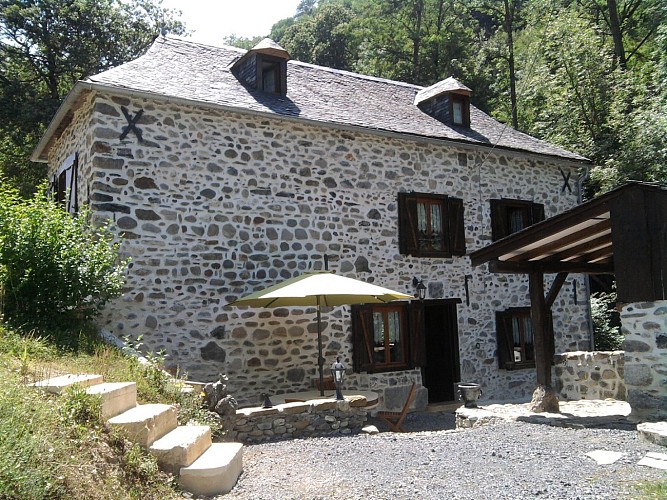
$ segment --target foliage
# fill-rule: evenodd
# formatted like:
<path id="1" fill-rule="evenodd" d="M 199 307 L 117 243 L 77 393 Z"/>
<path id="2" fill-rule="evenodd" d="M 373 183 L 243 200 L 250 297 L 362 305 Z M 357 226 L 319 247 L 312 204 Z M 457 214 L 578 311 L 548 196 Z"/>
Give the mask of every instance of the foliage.
<path id="1" fill-rule="evenodd" d="M 46 324 L 52 326 L 78 324 L 95 316 L 108 300 L 119 295 L 124 282 L 123 273 L 125 263 L 119 261 L 117 244 L 112 243 L 113 235 L 107 226 L 94 227 L 85 210 L 75 218 L 47 197 L 45 189 L 29 200 L 21 199 L 16 191 L 3 184 L 0 188 L 0 284 L 4 289 L 4 318 L 15 324 L 23 324 L 29 327 Z"/>
<path id="2" fill-rule="evenodd" d="M 36 185 L 25 182 L 25 175 L 34 178 L 44 170 L 27 161 L 27 153 L 33 149 L 46 125 L 53 115 L 64 97 L 77 80 L 95 74 L 133 59 L 142 54 L 162 29 L 179 34 L 185 33 L 182 24 L 174 19 L 176 12 L 162 7 L 150 0 L 42 0 L 38 1 L 16 0 L 0 0 L 0 169 L 10 181 L 21 187 L 24 195 L 31 193 Z"/>
<path id="3" fill-rule="evenodd" d="M 640 491 L 638 496 L 633 496 L 633 498 L 644 500 L 664 500 L 667 496 L 667 480 L 657 480 L 659 481 L 647 482 L 643 482 L 637 485 L 635 489 Z"/>
<path id="4" fill-rule="evenodd" d="M 595 350 L 606 351 L 620 350 L 623 340 L 623 336 L 620 330 L 620 321 L 618 313 L 614 309 L 616 302 L 616 293 L 608 293 L 598 292 L 591 295 L 590 299 L 591 305 L 591 313 L 593 322 L 594 332 Z"/>
<path id="5" fill-rule="evenodd" d="M 76 385 L 67 389 L 62 396 L 60 411 L 63 424 L 73 430 L 83 427 L 89 427 L 101 424 L 101 399 L 86 392 L 85 388 Z"/>

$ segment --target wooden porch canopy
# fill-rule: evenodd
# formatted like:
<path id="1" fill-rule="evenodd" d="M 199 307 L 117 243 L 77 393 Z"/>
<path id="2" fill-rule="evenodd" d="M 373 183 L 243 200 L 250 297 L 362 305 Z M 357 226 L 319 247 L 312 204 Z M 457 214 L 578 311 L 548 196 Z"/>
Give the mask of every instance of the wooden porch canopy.
<path id="1" fill-rule="evenodd" d="M 535 359 L 538 389 L 534 392 L 531 411 L 558 411 L 558 402 L 551 385 L 551 361 L 553 357 L 553 342 L 547 338 L 547 324 L 548 312 L 569 273 L 598 274 L 615 274 L 618 300 L 622 303 L 663 300 L 667 299 L 667 189 L 656 185 L 634 182 L 620 187 L 581 205 L 508 236 L 472 253 L 470 257 L 473 267 L 489 262 L 489 271 L 497 273 L 528 274 L 532 328 L 534 337 Z M 545 273 L 555 273 L 556 277 L 546 295 L 544 291 L 544 277 Z"/>
<path id="2" fill-rule="evenodd" d="M 618 301 L 624 303 L 667 299 L 667 188 L 652 184 L 631 182 L 567 211 L 508 236 L 472 253 L 470 257 L 473 267 L 489 262 L 489 271 L 499 273 L 528 274 L 536 272 L 564 275 L 571 273 L 596 274 L 612 274 L 616 276 Z"/>

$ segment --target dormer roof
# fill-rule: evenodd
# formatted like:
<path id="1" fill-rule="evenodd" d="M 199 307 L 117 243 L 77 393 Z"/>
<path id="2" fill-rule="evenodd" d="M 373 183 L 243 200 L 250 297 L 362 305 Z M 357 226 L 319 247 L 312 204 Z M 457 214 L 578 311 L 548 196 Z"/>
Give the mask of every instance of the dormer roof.
<path id="1" fill-rule="evenodd" d="M 453 77 L 446 78 L 448 79 L 443 80 L 421 90 L 415 95 L 414 104 L 418 105 L 433 98 L 445 93 L 453 93 L 471 96 L 472 90 L 457 80 Z"/>
<path id="2" fill-rule="evenodd" d="M 276 42 L 269 38 L 265 38 L 247 52 L 252 54 L 252 52 L 264 54 L 279 58 L 281 59 L 290 60 L 290 56 L 288 52 Z"/>

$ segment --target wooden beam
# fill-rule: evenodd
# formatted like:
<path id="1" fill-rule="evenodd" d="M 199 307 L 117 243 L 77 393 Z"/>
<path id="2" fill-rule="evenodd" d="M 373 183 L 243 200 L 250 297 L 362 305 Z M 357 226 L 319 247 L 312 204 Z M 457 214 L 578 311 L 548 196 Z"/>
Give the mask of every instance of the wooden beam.
<path id="1" fill-rule="evenodd" d="M 547 308 L 551 308 L 569 273 L 558 273 L 548 293 L 545 301 Z"/>
<path id="2" fill-rule="evenodd" d="M 553 241 L 509 258 L 508 261 L 521 261 L 528 260 L 548 254 L 552 256 L 560 249 L 569 245 L 590 237 L 599 233 L 610 230 L 611 226 L 611 219 L 603 219 L 598 223 L 575 232 L 566 235 Z M 610 239 L 610 235 L 600 237 Z M 558 253 L 569 251 L 569 248 Z"/>
<path id="3" fill-rule="evenodd" d="M 613 256 L 613 252 L 611 242 L 610 242 L 608 246 L 589 252 L 570 260 L 569 262 L 588 262 L 597 261 L 603 258 L 607 259 Z"/>
<path id="4" fill-rule="evenodd" d="M 537 269 L 529 274 L 529 288 L 531 307 L 531 321 L 535 352 L 535 358 L 537 381 L 538 386 L 551 387 L 551 359 L 549 359 L 549 345 L 546 337 L 548 329 L 547 324 L 548 319 L 547 308 L 544 295 L 544 274 Z"/>
<path id="5" fill-rule="evenodd" d="M 605 234 L 605 235 L 592 239 L 555 253 L 554 253 L 544 259 L 546 260 L 557 261 L 564 260 L 577 255 L 583 254 L 592 249 L 596 249 L 604 245 L 611 246 L 611 234 Z"/>
<path id="6" fill-rule="evenodd" d="M 493 273 L 522 274 L 529 274 L 539 269 L 548 274 L 561 273 L 601 274 L 614 274 L 614 267 L 612 263 L 604 264 L 590 263 L 537 261 L 525 262 L 513 262 L 493 260 L 489 262 L 489 270 Z"/>

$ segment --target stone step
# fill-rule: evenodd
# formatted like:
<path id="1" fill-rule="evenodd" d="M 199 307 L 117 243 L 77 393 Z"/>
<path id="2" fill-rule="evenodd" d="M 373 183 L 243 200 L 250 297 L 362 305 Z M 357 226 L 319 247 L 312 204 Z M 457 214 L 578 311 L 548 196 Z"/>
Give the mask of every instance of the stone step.
<path id="1" fill-rule="evenodd" d="M 55 394 L 59 394 L 66 389 L 76 384 L 82 387 L 89 387 L 103 382 L 103 375 L 79 374 L 68 374 L 32 383 L 27 386 L 38 388 L 44 390 L 49 393 Z"/>
<path id="2" fill-rule="evenodd" d="M 113 428 L 117 429 L 123 433 L 127 439 L 142 446 L 148 448 L 152 443 L 177 427 L 177 414 L 176 410 L 173 406 L 164 404 L 146 404 L 137 406 L 108 420 L 108 424 Z"/>
<path id="3" fill-rule="evenodd" d="M 86 388 L 88 394 L 101 396 L 102 401 L 102 418 L 107 419 L 116 416 L 136 406 L 137 388 L 135 382 L 120 382 L 116 383 L 102 383 Z"/>
<path id="4" fill-rule="evenodd" d="M 667 421 L 663 421 L 659 422 L 648 422 L 637 424 L 637 430 L 640 437 L 643 440 L 667 447 Z"/>
<path id="5" fill-rule="evenodd" d="M 239 443 L 214 443 L 190 466 L 181 468 L 179 481 L 182 488 L 196 495 L 209 496 L 228 493 L 234 486 L 242 471 L 242 459 L 243 445 Z"/>
<path id="6" fill-rule="evenodd" d="M 156 457 L 161 468 L 174 474 L 178 474 L 182 466 L 186 467 L 190 465 L 212 445 L 211 433 L 210 426 L 179 426 L 154 442 L 149 449 L 152 454 Z"/>

